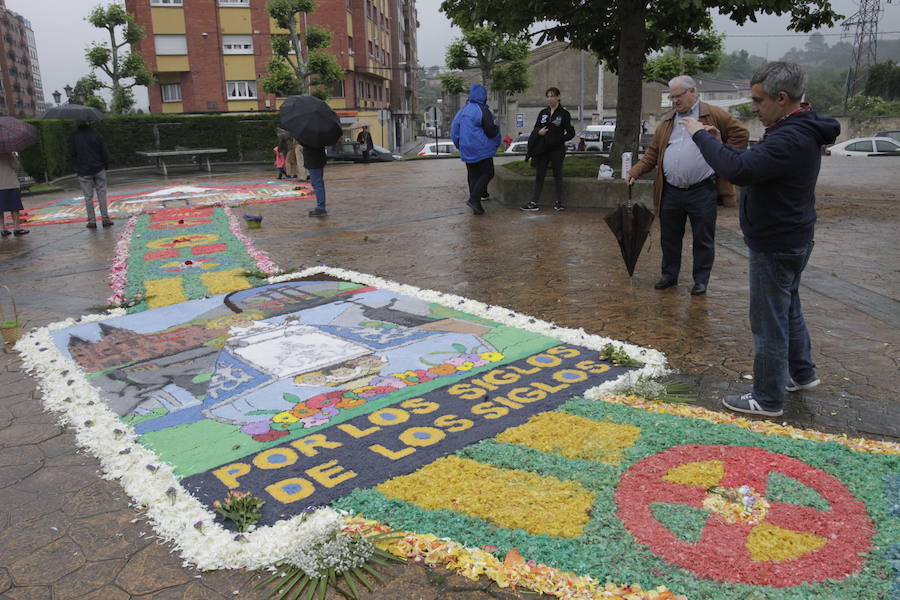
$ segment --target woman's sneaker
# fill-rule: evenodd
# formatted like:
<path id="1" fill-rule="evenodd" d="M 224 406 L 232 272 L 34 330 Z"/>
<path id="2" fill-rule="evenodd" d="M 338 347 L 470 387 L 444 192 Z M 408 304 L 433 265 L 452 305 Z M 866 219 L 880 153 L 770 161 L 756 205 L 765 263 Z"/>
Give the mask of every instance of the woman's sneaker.
<path id="1" fill-rule="evenodd" d="M 791 378 L 790 378 L 784 389 L 789 392 L 794 392 L 802 390 L 807 390 L 815 387 L 820 384 L 820 379 L 816 378 L 809 382 L 804 384 L 800 384 L 796 382 Z"/>
<path id="2" fill-rule="evenodd" d="M 535 202 L 531 201 L 525 205 L 520 207 L 521 210 L 526 211 L 532 212 L 541 210 L 540 209 L 540 207 Z"/>
<path id="3" fill-rule="evenodd" d="M 565 209 L 565 205 L 561 202 L 560 201 L 556 201 L 553 206 L 554 210 L 559 211 L 564 211 Z"/>
<path id="4" fill-rule="evenodd" d="M 767 409 L 762 407 L 757 400 L 753 397 L 752 393 L 742 395 L 726 396 L 721 403 L 727 408 L 734 411 L 743 413 L 774 417 L 783 415 L 783 409 Z"/>

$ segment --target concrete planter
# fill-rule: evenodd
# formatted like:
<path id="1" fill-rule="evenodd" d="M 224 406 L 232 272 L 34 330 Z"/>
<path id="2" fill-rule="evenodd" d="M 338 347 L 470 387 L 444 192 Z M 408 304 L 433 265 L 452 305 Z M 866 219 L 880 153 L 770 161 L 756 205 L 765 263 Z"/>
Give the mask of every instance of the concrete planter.
<path id="1" fill-rule="evenodd" d="M 594 208 L 611 209 L 626 201 L 628 192 L 626 183 L 621 179 L 599 180 L 595 178 L 570 178 L 564 178 L 564 190 L 566 206 L 570 208 Z M 492 198 L 505 205 L 520 206 L 528 202 L 531 198 L 535 177 L 521 176 L 506 168 L 498 161 L 495 170 L 495 175 L 488 188 Z M 635 182 L 632 192 L 632 202 L 643 204 L 653 211 L 653 181 L 641 181 Z M 549 168 L 538 204 L 543 208 L 551 208 L 556 199 L 555 183 L 552 174 Z"/>

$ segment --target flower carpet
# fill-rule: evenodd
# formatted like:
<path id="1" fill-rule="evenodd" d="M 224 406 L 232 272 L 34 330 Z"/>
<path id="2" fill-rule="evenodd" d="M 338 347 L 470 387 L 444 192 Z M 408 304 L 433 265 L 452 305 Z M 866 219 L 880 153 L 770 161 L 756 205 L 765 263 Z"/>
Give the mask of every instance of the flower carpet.
<path id="1" fill-rule="evenodd" d="M 124 219 L 134 215 L 166 209 L 218 205 L 248 205 L 277 202 L 314 199 L 312 188 L 308 183 L 269 181 L 252 181 L 214 184 L 194 183 L 187 185 L 167 186 L 118 191 L 109 194 L 107 199 L 109 214 L 113 219 Z M 83 222 L 87 221 L 83 197 L 79 196 L 56 200 L 22 211 L 25 222 L 30 226 Z"/>
<path id="2" fill-rule="evenodd" d="M 279 561 L 311 535 L 310 507 L 330 506 L 348 514 L 347 527 L 403 531 L 388 549 L 400 555 L 567 598 L 674 599 L 894 599 L 900 597 L 900 444 L 859 440 L 622 395 L 639 381 L 666 373 L 665 359 L 659 353 L 448 294 L 417 289 L 359 273 L 322 267 L 269 279 L 269 284 L 129 314 L 123 310 L 66 321 L 33 331 L 17 345 L 28 369 L 40 378 L 45 403 L 76 430 L 78 442 L 100 458 L 105 476 L 117 479 L 153 523 L 159 536 L 172 541 L 186 561 L 202 568 L 259 568 Z M 255 530 L 239 535 L 211 509 L 213 503 L 238 489 L 263 499 L 262 518 Z M 626 367 L 603 361 L 600 349 L 613 343 L 640 366 Z"/>
<path id="3" fill-rule="evenodd" d="M 131 217 L 121 233 L 114 258 L 110 283 L 113 293 L 107 302 L 111 305 L 128 305 L 131 312 L 171 305 L 188 300 L 249 288 L 260 283 L 264 277 L 278 272 L 278 268 L 252 242 L 242 231 L 240 222 L 228 206 L 171 208 Z"/>

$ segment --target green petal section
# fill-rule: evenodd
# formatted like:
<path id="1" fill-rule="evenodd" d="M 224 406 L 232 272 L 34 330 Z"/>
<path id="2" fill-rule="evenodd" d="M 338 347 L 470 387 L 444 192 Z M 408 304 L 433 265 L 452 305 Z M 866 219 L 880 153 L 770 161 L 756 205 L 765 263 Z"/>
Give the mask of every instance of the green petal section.
<path id="1" fill-rule="evenodd" d="M 768 478 L 766 492 L 766 499 L 770 501 L 813 508 L 823 511 L 831 510 L 831 506 L 819 493 L 794 478 L 779 472 L 771 472 Z"/>
<path id="2" fill-rule="evenodd" d="M 709 511 L 682 504 L 658 503 L 652 503 L 650 507 L 653 515 L 657 521 L 668 529 L 681 541 L 694 543 L 699 540 L 706 525 Z"/>

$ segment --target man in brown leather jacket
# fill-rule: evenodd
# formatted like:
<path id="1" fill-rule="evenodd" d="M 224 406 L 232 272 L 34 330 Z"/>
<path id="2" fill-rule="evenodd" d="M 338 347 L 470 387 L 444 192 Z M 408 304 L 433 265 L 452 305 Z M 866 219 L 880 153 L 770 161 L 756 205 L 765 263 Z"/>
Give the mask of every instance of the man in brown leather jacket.
<path id="1" fill-rule="evenodd" d="M 683 118 L 692 116 L 704 124 L 714 126 L 720 133 L 723 143 L 738 149 L 746 148 L 749 130 L 737 119 L 724 110 L 697 100 L 696 84 L 691 77 L 683 75 L 674 78 L 668 83 L 674 110 L 664 115 L 646 152 L 625 176 L 628 184 L 655 167 L 654 204 L 660 223 L 662 255 L 662 276 L 653 287 L 660 290 L 676 285 L 679 276 L 685 223 L 690 218 L 693 241 L 693 281 L 692 295 L 700 295 L 706 292 L 715 254 L 715 227 L 718 203 L 733 207 L 736 195 L 731 183 L 721 178 L 717 179 L 682 124 Z"/>

